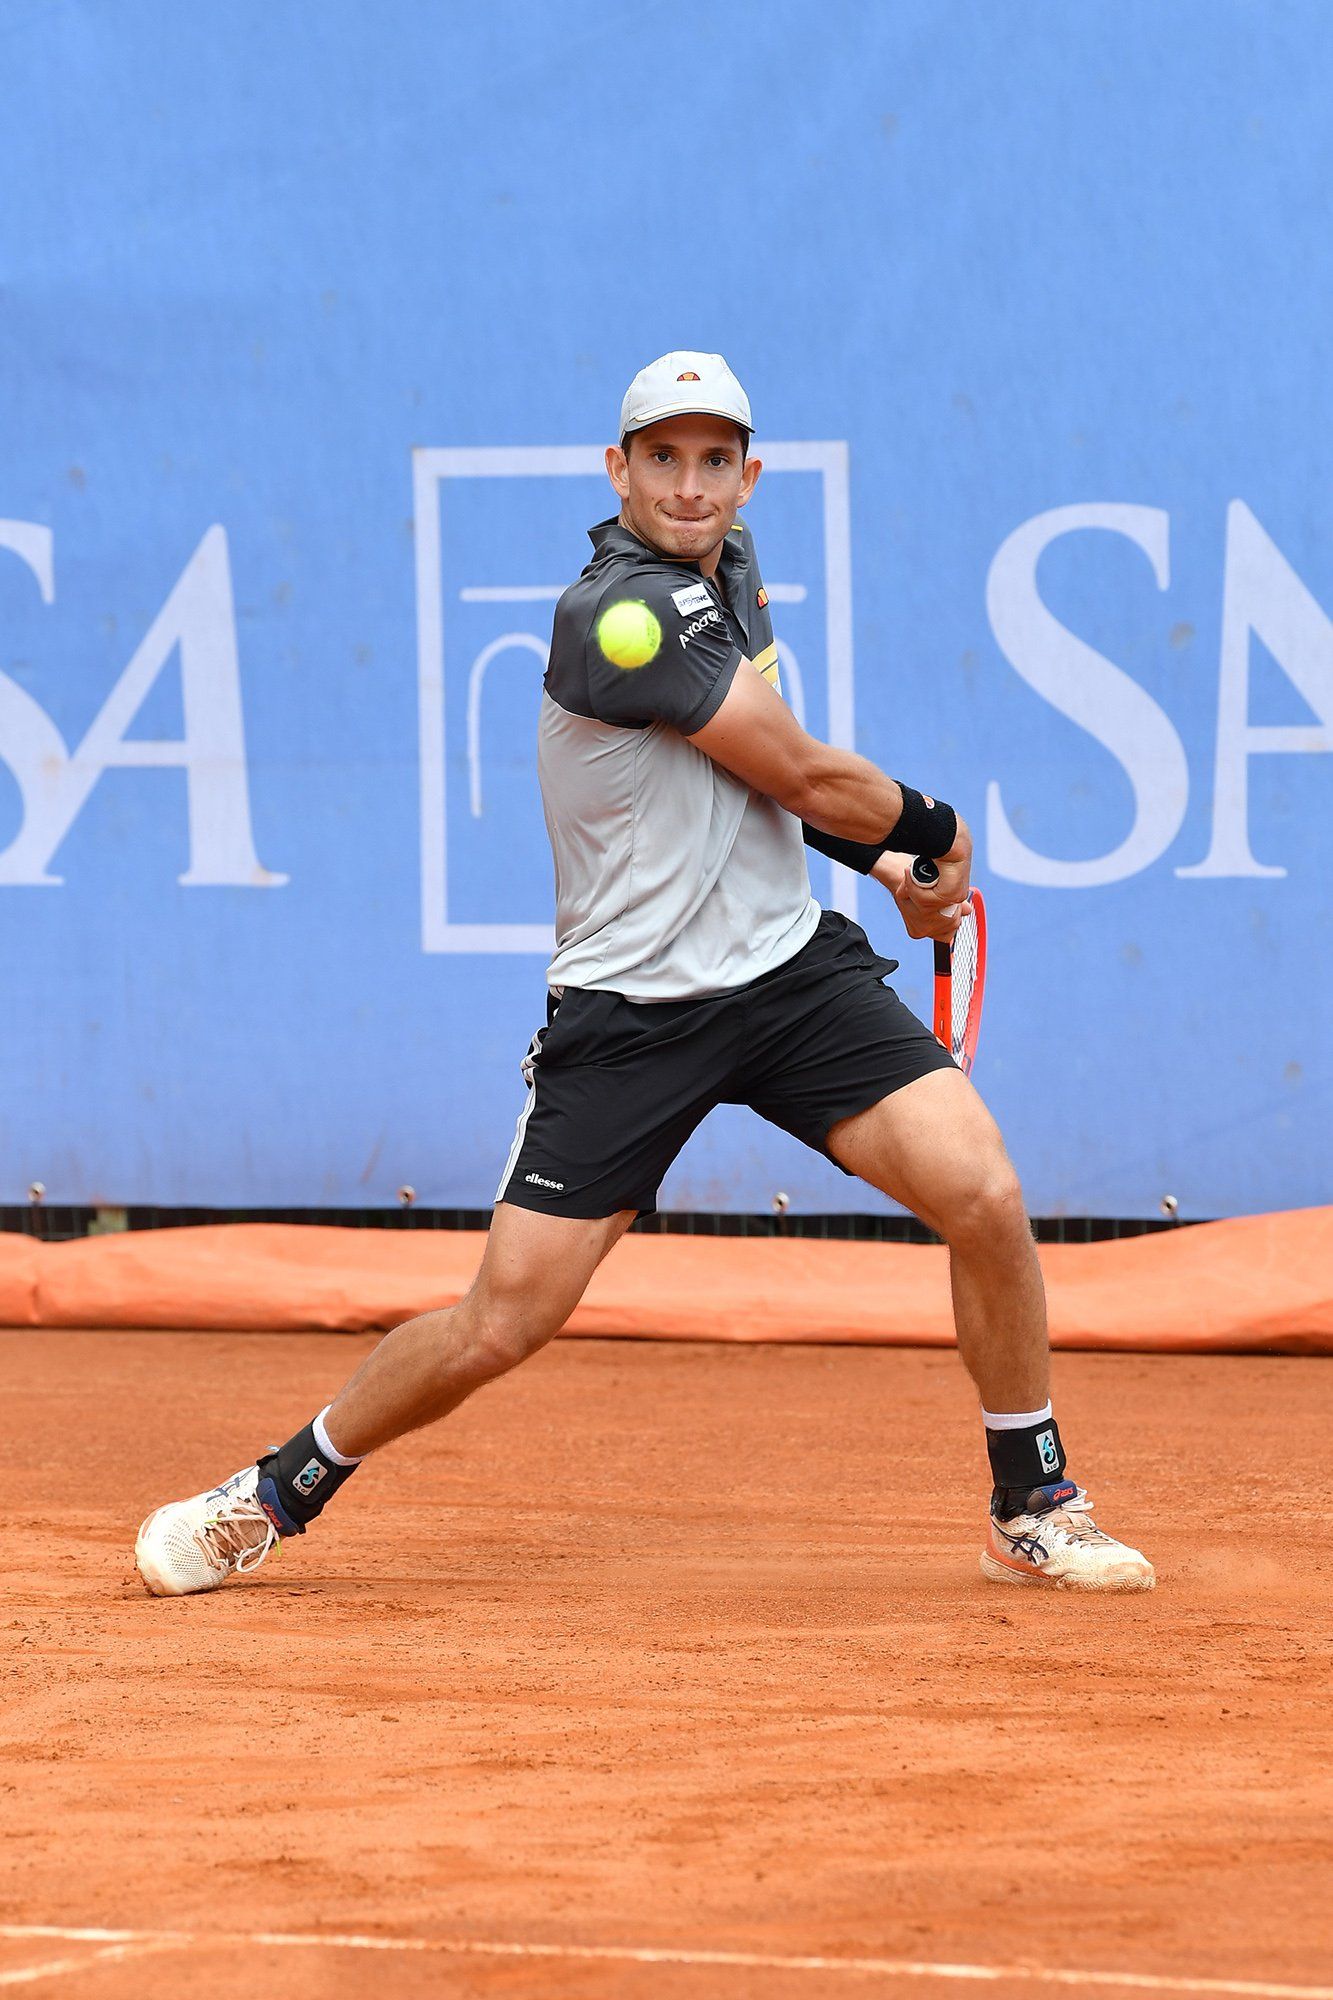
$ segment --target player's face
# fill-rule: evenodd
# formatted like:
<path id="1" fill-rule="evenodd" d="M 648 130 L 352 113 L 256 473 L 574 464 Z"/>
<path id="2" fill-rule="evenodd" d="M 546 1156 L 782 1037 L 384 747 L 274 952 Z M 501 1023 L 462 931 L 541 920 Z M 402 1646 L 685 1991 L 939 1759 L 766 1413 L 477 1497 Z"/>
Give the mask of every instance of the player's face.
<path id="1" fill-rule="evenodd" d="M 607 471 L 622 501 L 622 515 L 627 525 L 644 541 L 674 559 L 704 562 L 714 555 L 752 491 L 761 467 L 757 458 L 744 458 L 740 433 L 728 420 L 702 415 L 687 415 L 664 420 L 632 435 L 628 454 L 613 446 L 607 453 Z"/>

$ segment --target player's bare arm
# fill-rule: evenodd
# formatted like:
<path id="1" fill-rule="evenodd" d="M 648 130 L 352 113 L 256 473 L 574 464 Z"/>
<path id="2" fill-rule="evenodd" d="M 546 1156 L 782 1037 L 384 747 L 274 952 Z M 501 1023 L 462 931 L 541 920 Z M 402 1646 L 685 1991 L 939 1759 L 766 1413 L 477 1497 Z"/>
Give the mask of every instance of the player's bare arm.
<path id="1" fill-rule="evenodd" d="M 870 844 L 882 842 L 903 821 L 904 788 L 863 756 L 823 743 L 803 729 L 786 703 L 749 661 L 742 661 L 716 714 L 689 739 L 715 762 L 810 825 L 839 839 Z M 911 936 L 948 938 L 957 926 L 957 909 L 967 897 L 973 843 L 965 822 L 958 816 L 952 847 L 938 858 L 939 878 L 931 885 L 918 884 L 910 873 L 912 850 L 888 850 L 870 871 L 892 892 Z"/>

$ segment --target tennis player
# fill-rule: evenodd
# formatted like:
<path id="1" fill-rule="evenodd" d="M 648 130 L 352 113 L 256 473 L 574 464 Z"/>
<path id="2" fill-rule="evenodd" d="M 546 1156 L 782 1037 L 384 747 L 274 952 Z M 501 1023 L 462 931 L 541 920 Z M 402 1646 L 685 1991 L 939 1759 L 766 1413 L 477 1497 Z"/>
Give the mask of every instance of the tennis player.
<path id="1" fill-rule="evenodd" d="M 893 969 L 855 924 L 811 897 L 805 844 L 875 877 L 893 896 L 910 937 L 948 938 L 968 889 L 972 839 L 953 808 L 804 732 L 781 697 L 774 639 L 753 542 L 738 517 L 760 478 L 748 398 L 721 356 L 677 351 L 652 362 L 631 383 L 605 464 L 620 510 L 591 531 L 593 558 L 557 605 L 539 722 L 539 773 L 555 864 L 557 942 L 545 1019 L 523 1061 L 526 1094 L 477 1278 L 457 1307 L 428 1311 L 389 1332 L 332 1402 L 286 1443 L 204 1494 L 159 1508 L 140 1528 L 135 1559 L 154 1594 L 206 1591 L 261 1564 L 278 1539 L 303 1534 L 367 1455 L 448 1414 L 467 1397 L 544 1346 L 565 1324 L 597 1267 L 639 1212 L 654 1210 L 662 1177 L 699 1122 L 719 1103 L 743 1103 L 921 1217 L 949 1246 L 958 1349 L 978 1391 L 994 1490 L 981 1568 L 987 1578 L 1042 1587 L 1121 1591 L 1152 1588 L 1150 1562 L 1095 1526 L 1086 1492 L 1070 1478 L 1050 1395 L 1043 1285 L 1019 1185 L 995 1125 L 968 1079 L 883 980 Z M 909 864 L 922 854 L 938 862 L 938 881 L 918 885 Z"/>

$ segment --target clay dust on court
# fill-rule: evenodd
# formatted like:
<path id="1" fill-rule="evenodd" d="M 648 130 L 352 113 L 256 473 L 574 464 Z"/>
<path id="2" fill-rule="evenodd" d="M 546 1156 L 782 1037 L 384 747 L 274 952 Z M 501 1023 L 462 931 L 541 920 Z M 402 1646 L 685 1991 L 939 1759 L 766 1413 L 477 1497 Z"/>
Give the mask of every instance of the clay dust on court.
<path id="1" fill-rule="evenodd" d="M 1333 1376 L 1318 1360 L 1067 1354 L 1056 1367 L 1071 1455 L 1109 1525 L 1153 1554 L 1162 1580 L 1155 1594 L 1109 1602 L 985 1585 L 975 1569 L 985 1491 L 970 1388 L 950 1353 L 566 1340 L 364 1470 L 310 1537 L 213 1596 L 154 1602 L 133 1578 L 130 1548 L 142 1513 L 234 1469 L 320 1403 L 368 1343 L 349 1337 L 28 1332 L 0 1336 L 11 1421 L 0 1494 L 5 1596 L 0 1981 L 87 2000 L 292 1994 L 522 1996 L 524 2000 L 800 2000 L 969 1989 L 988 1968 L 1029 1967 L 984 1984 L 1002 2000 L 1037 1991 L 1116 1991 L 1079 1975 L 1136 1973 L 1140 1991 L 1278 1991 L 1333 1981 L 1330 1566 L 1326 1539 Z"/>

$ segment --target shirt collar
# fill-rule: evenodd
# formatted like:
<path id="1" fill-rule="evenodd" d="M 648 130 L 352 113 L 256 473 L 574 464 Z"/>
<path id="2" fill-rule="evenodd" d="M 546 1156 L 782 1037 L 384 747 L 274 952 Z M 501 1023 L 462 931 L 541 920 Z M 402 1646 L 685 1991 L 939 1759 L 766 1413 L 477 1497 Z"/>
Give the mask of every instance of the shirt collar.
<path id="1" fill-rule="evenodd" d="M 676 561 L 650 546 L 622 524 L 617 516 L 592 526 L 587 532 L 598 556 L 620 554 L 671 562 Z M 732 569 L 746 566 L 748 562 L 743 533 L 738 522 L 724 539 L 718 566 Z M 698 571 L 697 563 L 681 559 L 678 566 L 683 570 Z"/>
<path id="2" fill-rule="evenodd" d="M 626 554 L 633 556 L 657 556 L 658 552 L 653 550 L 614 516 L 595 525 L 587 531 L 597 555 Z"/>
<path id="3" fill-rule="evenodd" d="M 744 532 L 741 524 L 737 522 L 725 537 L 719 559 L 719 567 L 731 570 L 747 567 L 749 559 Z"/>

